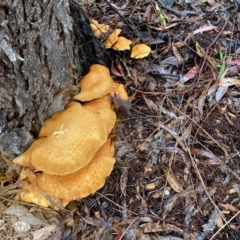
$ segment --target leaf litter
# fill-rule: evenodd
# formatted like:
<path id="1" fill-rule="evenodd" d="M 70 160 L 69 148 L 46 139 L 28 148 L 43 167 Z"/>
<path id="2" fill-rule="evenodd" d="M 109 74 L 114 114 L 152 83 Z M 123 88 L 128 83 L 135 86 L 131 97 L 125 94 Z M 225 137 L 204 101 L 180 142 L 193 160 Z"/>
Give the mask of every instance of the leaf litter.
<path id="1" fill-rule="evenodd" d="M 159 239 L 238 239 L 240 235 L 239 214 L 240 202 L 239 171 L 240 127 L 239 68 L 240 64 L 238 26 L 239 18 L 238 3 L 223 1 L 142 1 L 106 1 L 85 3 L 85 13 L 91 19 L 96 19 L 101 26 L 97 28 L 100 41 L 105 42 L 107 35 L 101 33 L 102 24 L 108 25 L 113 29 L 121 29 L 120 35 L 132 41 L 133 45 L 146 44 L 151 48 L 151 54 L 142 59 L 131 59 L 129 51 L 123 52 L 108 50 L 117 57 L 111 67 L 115 80 L 124 84 L 130 96 L 130 102 L 124 102 L 116 98 L 116 103 L 120 109 L 117 125 L 113 133 L 115 141 L 117 163 L 105 186 L 96 194 L 70 204 L 67 209 L 56 212 L 52 210 L 41 209 L 28 205 L 24 207 L 17 204 L 14 195 L 21 186 L 13 183 L 6 173 L 2 173 L 0 194 L 1 204 L 0 237 L 26 239 Z"/>

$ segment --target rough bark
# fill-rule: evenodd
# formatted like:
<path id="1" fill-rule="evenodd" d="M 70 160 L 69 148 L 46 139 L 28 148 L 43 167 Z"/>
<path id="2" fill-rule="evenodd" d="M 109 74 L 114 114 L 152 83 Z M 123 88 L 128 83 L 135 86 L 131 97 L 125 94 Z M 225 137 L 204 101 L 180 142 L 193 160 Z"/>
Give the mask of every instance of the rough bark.
<path id="1" fill-rule="evenodd" d="M 55 112 L 62 110 L 76 92 L 79 77 L 87 72 L 90 65 L 94 63 L 103 63 L 104 53 L 100 42 L 93 38 L 88 22 L 87 18 L 82 14 L 81 7 L 72 1 L 66 0 L 55 1 L 53 0 L 27 0 L 19 1 L 1 0 L 0 5 L 0 103 L 1 108 L 0 117 L 0 161 L 11 159 L 25 150 L 28 146 L 32 139 L 36 137 L 39 130 L 45 119 Z"/>

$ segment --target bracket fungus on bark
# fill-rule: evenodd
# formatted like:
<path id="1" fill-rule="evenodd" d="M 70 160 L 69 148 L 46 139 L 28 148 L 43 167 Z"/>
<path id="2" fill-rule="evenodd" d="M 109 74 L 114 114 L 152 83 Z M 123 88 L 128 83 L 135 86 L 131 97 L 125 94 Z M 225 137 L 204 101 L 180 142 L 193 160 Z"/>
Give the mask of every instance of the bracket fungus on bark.
<path id="1" fill-rule="evenodd" d="M 14 162 L 26 167 L 30 167 L 50 174 L 63 175 L 69 174 L 86 166 L 91 160 L 100 147 L 106 142 L 108 136 L 105 125 L 101 118 L 92 112 L 82 107 L 81 103 L 73 102 L 68 105 L 65 110 L 54 114 L 50 119 L 46 120 L 45 124 L 42 128 L 39 135 L 40 139 L 36 139 L 27 151 L 14 159 Z"/>
<path id="2" fill-rule="evenodd" d="M 109 176 L 113 168 L 115 162 L 114 153 L 114 148 L 112 144 L 110 138 L 99 150 L 95 155 L 91 161 L 86 167 L 79 170 L 69 175 L 61 176 L 52 175 L 44 173 L 40 174 L 37 178 L 37 186 L 51 196 L 58 198 L 64 201 L 64 203 L 82 198 L 94 193 L 104 185 L 106 177 Z"/>
<path id="3" fill-rule="evenodd" d="M 61 206 L 67 205 L 70 201 L 83 198 L 97 191 L 104 185 L 106 177 L 110 175 L 115 162 L 114 153 L 114 147 L 109 136 L 113 128 L 116 121 L 116 115 L 109 97 L 110 93 L 117 94 L 121 97 L 127 98 L 127 94 L 122 84 L 114 84 L 109 71 L 104 65 L 95 64 L 90 67 L 90 72 L 80 81 L 81 92 L 75 96 L 75 100 L 79 100 L 83 103 L 73 102 L 68 105 L 65 110 L 56 113 L 46 120 L 40 131 L 38 139 L 34 141 L 28 150 L 13 160 L 24 167 L 19 179 L 28 181 L 28 185 L 22 187 L 22 192 L 18 195 L 22 201 L 34 203 L 46 207 L 51 206 L 59 209 L 59 201 Z M 41 173 L 34 174 L 37 171 L 41 171 Z"/>

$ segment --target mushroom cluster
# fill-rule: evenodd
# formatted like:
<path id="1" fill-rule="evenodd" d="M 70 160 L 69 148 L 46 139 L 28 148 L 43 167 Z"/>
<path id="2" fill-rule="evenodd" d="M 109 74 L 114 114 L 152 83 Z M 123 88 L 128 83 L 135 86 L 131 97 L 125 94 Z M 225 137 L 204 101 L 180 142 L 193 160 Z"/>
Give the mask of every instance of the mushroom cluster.
<path id="1" fill-rule="evenodd" d="M 114 83 L 107 67 L 97 64 L 90 66 L 90 72 L 80 81 L 79 86 L 81 90 L 74 98 L 78 102 L 73 102 L 66 106 L 65 110 L 56 113 L 46 120 L 40 131 L 38 139 L 33 142 L 29 149 L 15 159 L 14 162 L 24 167 L 20 176 L 21 181 L 24 179 L 28 181 L 28 185 L 24 186 L 19 196 L 22 201 L 34 203 L 46 207 L 53 206 L 56 201 L 60 202 L 63 206 L 67 205 L 70 201 L 80 199 L 94 193 L 104 185 L 106 177 L 110 175 L 115 162 L 114 153 L 114 147 L 110 138 L 110 134 L 116 122 L 116 114 L 112 107 L 112 105 L 109 95 L 117 95 L 126 100 L 128 97 L 123 85 Z"/>
<path id="2" fill-rule="evenodd" d="M 132 47 L 132 51 L 130 46 L 134 43 L 133 42 L 123 36 L 119 36 L 120 32 L 121 34 L 121 29 L 116 28 L 111 34 L 109 34 L 105 42 L 104 42 L 106 49 L 111 48 L 117 51 L 120 51 L 131 50 L 131 54 L 130 57 L 136 59 L 140 59 L 148 56 L 151 52 L 151 48 L 145 44 L 137 44 Z M 110 30 L 111 30 L 109 25 L 103 24 L 99 24 L 98 21 L 91 19 L 91 27 L 93 32 L 96 37 L 101 38 L 101 33 L 105 34 L 104 35 L 108 34 Z"/>

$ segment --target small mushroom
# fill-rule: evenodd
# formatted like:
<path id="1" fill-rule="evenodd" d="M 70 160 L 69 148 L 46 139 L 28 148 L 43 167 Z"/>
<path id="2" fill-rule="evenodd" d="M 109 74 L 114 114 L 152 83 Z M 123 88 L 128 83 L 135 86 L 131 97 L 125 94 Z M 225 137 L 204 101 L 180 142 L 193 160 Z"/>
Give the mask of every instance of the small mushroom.
<path id="1" fill-rule="evenodd" d="M 64 176 L 60 176 L 52 175 L 44 173 L 40 174 L 37 178 L 37 185 L 41 190 L 45 192 L 49 195 L 57 198 L 63 200 L 64 205 L 65 204 L 70 201 L 82 198 L 94 193 L 104 185 L 106 177 L 109 176 L 113 168 L 115 162 L 114 153 L 114 147 L 109 138 L 104 145 L 100 148 L 91 161 L 86 167 L 81 169 L 74 173 Z"/>
<path id="2" fill-rule="evenodd" d="M 13 160 L 14 162 L 26 167 L 30 167 L 33 169 L 40 170 L 49 174 L 64 175 L 72 173 L 86 166 L 91 160 L 95 154 L 107 139 L 108 135 L 105 124 L 101 118 L 92 112 L 82 107 L 81 103 L 73 102 L 67 106 L 65 110 L 57 113 L 47 120 L 41 130 L 39 135 L 42 138 L 35 140 L 28 150 Z"/>
<path id="3" fill-rule="evenodd" d="M 132 41 L 122 36 L 119 36 L 117 40 L 113 47 L 114 51 L 115 50 L 121 51 L 130 50 L 130 46 L 132 43 Z"/>
<path id="4" fill-rule="evenodd" d="M 103 24 L 99 24 L 97 20 L 91 19 L 91 21 L 90 25 L 95 36 L 98 37 L 103 33 L 105 33 L 109 31 L 110 30 L 110 26 L 108 25 Z"/>
<path id="5" fill-rule="evenodd" d="M 106 67 L 102 65 L 98 64 L 95 64 L 90 67 L 90 71 L 87 75 L 83 77 L 79 84 L 80 89 L 81 87 L 81 92 L 74 97 L 74 99 L 85 102 L 85 101 L 89 101 L 102 97 L 106 95 L 110 92 L 111 89 L 113 84 L 113 80 L 110 75 L 109 69 Z"/>
<path id="6" fill-rule="evenodd" d="M 107 49 L 112 47 L 116 42 L 118 38 L 119 33 L 120 35 L 121 30 L 119 29 L 115 29 L 108 37 L 104 44 L 105 44 L 105 45 Z"/>
<path id="7" fill-rule="evenodd" d="M 131 58 L 139 59 L 142 58 L 147 57 L 151 52 L 151 48 L 145 44 L 139 44 L 135 45 L 132 49 L 131 54 Z"/>
<path id="8" fill-rule="evenodd" d="M 109 134 L 110 134 L 115 124 L 116 120 L 116 114 L 112 109 L 112 104 L 108 96 L 103 96 L 105 97 L 100 98 L 87 102 L 83 103 L 83 107 L 88 110 L 98 115 L 103 121 L 106 126 L 107 132 Z"/>

